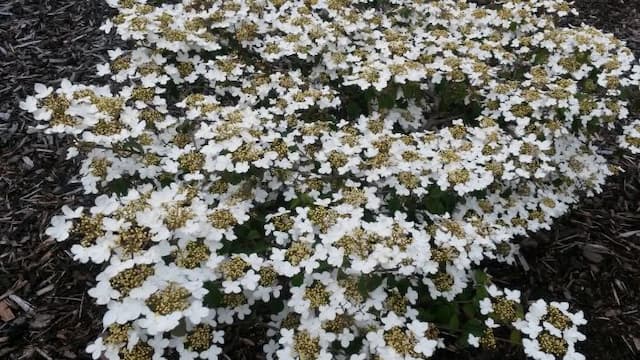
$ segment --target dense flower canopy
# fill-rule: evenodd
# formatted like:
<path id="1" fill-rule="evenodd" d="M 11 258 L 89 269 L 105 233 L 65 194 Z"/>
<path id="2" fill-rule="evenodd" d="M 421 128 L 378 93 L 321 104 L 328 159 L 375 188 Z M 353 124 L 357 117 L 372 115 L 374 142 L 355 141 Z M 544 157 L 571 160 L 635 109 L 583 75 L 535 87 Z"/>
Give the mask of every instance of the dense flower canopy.
<path id="1" fill-rule="evenodd" d="M 57 90 L 41 85 L 20 106 L 34 115 L 45 132 L 67 134 L 78 140 L 68 157 L 82 154 L 81 180 L 86 193 L 98 195 L 90 208 L 66 209 L 52 221 L 48 234 L 59 240 L 74 239 L 72 251 L 78 261 L 106 264 L 91 295 L 108 309 L 103 321 L 107 333 L 88 348 L 97 359 L 160 359 L 171 347 L 184 359 L 215 359 L 222 351 L 224 327 L 257 314 L 268 320 L 266 356 L 279 359 L 424 359 L 446 343 L 430 310 L 475 291 L 482 321 L 465 331 L 469 345 L 495 348 L 494 327 L 511 327 L 522 332 L 525 352 L 535 359 L 582 359 L 573 345 L 584 338 L 575 327 L 584 323 L 582 315 L 568 312 L 567 304 L 536 302 L 524 315 L 519 292 L 498 289 L 476 275 L 483 260 L 515 263 L 518 236 L 546 228 L 584 195 L 596 194 L 612 169 L 597 148 L 598 129 L 620 130 L 620 146 L 640 151 L 640 125 L 629 120 L 628 106 L 640 83 L 640 69 L 630 50 L 614 37 L 587 26 L 573 28 L 557 26 L 557 19 L 573 11 L 564 0 L 507 0 L 495 5 L 478 5 L 470 1 L 185 0 L 181 1 L 107 0 L 120 13 L 102 26 L 135 43 L 135 48 L 109 51 L 110 62 L 98 66 L 98 74 L 111 78 L 110 86 L 80 85 L 64 80 Z"/>

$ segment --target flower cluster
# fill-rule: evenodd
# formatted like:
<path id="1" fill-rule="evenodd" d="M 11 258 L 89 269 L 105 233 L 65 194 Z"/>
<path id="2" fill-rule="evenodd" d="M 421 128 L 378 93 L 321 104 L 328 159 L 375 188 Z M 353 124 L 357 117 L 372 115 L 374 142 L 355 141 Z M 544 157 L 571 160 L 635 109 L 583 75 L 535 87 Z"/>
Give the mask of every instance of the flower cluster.
<path id="1" fill-rule="evenodd" d="M 619 138 L 620 146 L 626 149 L 634 154 L 640 154 L 640 120 L 635 120 L 627 125 L 623 127 L 623 134 Z"/>
<path id="2" fill-rule="evenodd" d="M 440 309 L 474 289 L 488 296 L 476 298 L 483 321 L 481 333 L 467 332 L 469 344 L 495 348 L 494 328 L 507 325 L 523 333 L 526 354 L 536 359 L 579 359 L 573 344 L 583 338 L 575 328 L 584 321 L 561 304 L 536 302 L 524 316 L 518 291 L 500 290 L 473 277 L 482 261 L 516 262 L 517 237 L 548 227 L 583 196 L 598 193 L 607 176 L 615 171 L 597 151 L 597 129 L 615 129 L 629 117 L 628 94 L 640 85 L 640 68 L 631 52 L 618 40 L 591 27 L 557 27 L 557 19 L 573 11 L 564 0 L 508 0 L 488 6 L 460 0 L 423 1 L 382 0 L 184 0 L 180 1 L 106 0 L 119 14 L 102 26 L 134 44 L 134 48 L 109 50 L 110 62 L 98 66 L 98 74 L 110 78 L 111 86 L 78 85 L 65 80 L 55 89 L 41 85 L 21 104 L 47 133 L 66 134 L 77 139 L 67 157 L 83 156 L 80 177 L 85 193 L 98 195 L 89 208 L 63 209 L 46 233 L 59 240 L 75 240 L 71 250 L 78 261 L 105 264 L 90 295 L 108 308 L 103 321 L 106 333 L 88 348 L 96 359 L 160 359 L 173 350 L 183 359 L 215 359 L 222 351 L 225 329 L 241 320 L 262 316 L 270 339 L 263 348 L 269 359 L 426 359 L 445 344 Z M 624 126 L 620 145 L 640 152 L 639 125 Z"/>
<path id="3" fill-rule="evenodd" d="M 479 302 L 481 314 L 486 317 L 477 335 L 469 332 L 467 341 L 471 346 L 489 349 L 496 348 L 496 333 L 505 328 L 518 336 L 525 336 L 522 342 L 526 354 L 534 360 L 552 360 L 556 359 L 573 360 L 583 360 L 586 358 L 581 354 L 576 352 L 575 346 L 577 342 L 585 340 L 585 336 L 577 330 L 577 326 L 587 324 L 582 312 L 572 313 L 568 311 L 569 304 L 553 302 L 548 304 L 543 300 L 538 300 L 529 306 L 528 311 L 524 314 L 520 299 L 520 291 L 507 289 L 501 290 L 497 289 L 494 284 L 486 288 L 488 297 L 486 297 Z"/>
<path id="4" fill-rule="evenodd" d="M 514 323 L 515 327 L 522 331 L 528 337 L 522 340 L 526 353 L 534 359 L 539 360 L 552 360 L 557 358 L 581 360 L 586 358 L 575 351 L 575 346 L 576 342 L 585 340 L 585 336 L 577 330 L 577 326 L 585 324 L 586 322 L 581 311 L 575 314 L 568 312 L 569 304 L 552 302 L 549 304 L 542 300 L 538 300 L 530 306 L 529 310 L 525 316 L 525 320 L 521 320 Z"/>

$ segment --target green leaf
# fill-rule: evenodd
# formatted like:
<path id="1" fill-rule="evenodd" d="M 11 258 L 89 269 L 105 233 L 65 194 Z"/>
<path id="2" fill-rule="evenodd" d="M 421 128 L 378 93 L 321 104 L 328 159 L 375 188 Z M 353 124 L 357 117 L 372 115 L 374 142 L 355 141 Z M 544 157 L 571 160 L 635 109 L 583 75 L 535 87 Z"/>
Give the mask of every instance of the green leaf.
<path id="1" fill-rule="evenodd" d="M 321 273 L 325 271 L 330 271 L 333 269 L 333 265 L 329 265 L 329 263 L 325 261 L 321 261 L 320 260 L 319 265 L 314 271 L 314 272 Z"/>
<path id="2" fill-rule="evenodd" d="M 355 119 L 359 117 L 359 116 L 363 114 L 363 111 L 359 104 L 353 101 L 348 101 L 350 102 L 347 102 L 345 107 L 347 116 L 350 119 Z"/>
<path id="3" fill-rule="evenodd" d="M 466 317 L 470 318 L 474 318 L 476 315 L 477 306 L 475 304 L 471 303 L 466 303 L 462 305 L 462 312 L 464 313 Z"/>
<path id="4" fill-rule="evenodd" d="M 456 310 L 451 315 L 449 319 L 448 325 L 451 329 L 456 330 L 458 330 L 460 326 L 460 320 Z"/>
<path id="5" fill-rule="evenodd" d="M 257 240 L 262 238 L 263 236 L 259 231 L 255 229 L 251 229 L 248 233 L 246 237 L 249 240 Z"/>
<path id="6" fill-rule="evenodd" d="M 515 330 L 511 330 L 509 340 L 517 344 L 521 344 L 522 340 L 521 334 L 519 331 Z"/>
<path id="7" fill-rule="evenodd" d="M 474 278 L 476 282 L 476 284 L 481 285 L 485 285 L 487 284 L 489 279 L 489 275 L 485 272 L 482 270 L 477 269 L 477 270 L 474 271 Z"/>
<path id="8" fill-rule="evenodd" d="M 577 132 L 583 127 L 582 121 L 580 118 L 577 118 L 573 119 L 571 126 L 572 131 Z"/>
<path id="9" fill-rule="evenodd" d="M 600 121 L 597 119 L 592 119 L 587 122 L 587 131 L 589 131 L 591 133 L 595 133 L 600 129 L 601 125 Z"/>
<path id="10" fill-rule="evenodd" d="M 452 303 L 443 303 L 435 306 L 433 311 L 434 321 L 438 324 L 450 324 L 454 316 L 458 317 L 457 316 L 457 306 Z M 459 318 L 453 322 L 459 324 Z"/>
<path id="11" fill-rule="evenodd" d="M 359 352 L 362 346 L 364 337 L 363 336 L 359 336 L 354 339 L 353 339 L 349 345 L 344 351 L 348 354 L 355 354 Z"/>
<path id="12" fill-rule="evenodd" d="M 381 94 L 378 97 L 378 104 L 381 109 L 390 109 L 394 107 L 395 101 L 395 88 L 393 87 L 391 88 L 386 90 Z"/>
<path id="13" fill-rule="evenodd" d="M 115 193 L 120 196 L 126 195 L 128 191 L 130 184 L 130 182 L 126 179 L 122 178 L 118 178 L 108 183 L 106 187 L 107 190 L 112 193 Z"/>
<path id="14" fill-rule="evenodd" d="M 144 149 L 142 145 L 133 139 L 129 139 L 128 141 L 123 144 L 123 147 L 128 150 L 135 153 L 144 154 Z"/>
<path id="15" fill-rule="evenodd" d="M 435 318 L 435 316 L 432 310 L 430 309 L 423 308 L 418 310 L 418 318 L 423 321 L 432 322 Z"/>
<path id="16" fill-rule="evenodd" d="M 545 64 L 547 61 L 550 55 L 549 51 L 543 48 L 541 48 L 535 52 L 534 57 L 534 64 L 538 65 Z"/>
<path id="17" fill-rule="evenodd" d="M 208 290 L 208 293 L 204 296 L 203 301 L 204 305 L 210 308 L 220 307 L 222 304 L 223 295 L 218 286 L 216 282 L 209 281 L 204 283 L 204 288 Z"/>
<path id="18" fill-rule="evenodd" d="M 426 210 L 433 214 L 441 215 L 446 213 L 446 209 L 442 202 L 436 199 L 428 201 L 425 207 Z"/>
<path id="19" fill-rule="evenodd" d="M 428 194 L 423 198 L 424 209 L 434 214 L 442 215 L 448 212 L 452 212 L 457 204 L 459 199 L 456 193 L 452 191 L 443 191 L 440 187 L 436 185 L 431 185 L 428 190 Z"/>
<path id="20" fill-rule="evenodd" d="M 363 93 L 361 99 L 365 100 L 364 101 L 365 106 L 370 103 L 372 99 L 376 96 L 377 92 L 376 91 L 373 87 L 368 87 Z"/>
<path id="21" fill-rule="evenodd" d="M 483 299 L 488 297 L 488 292 L 484 286 L 480 286 L 476 288 L 477 290 L 475 298 L 474 296 L 474 301 L 477 302 L 478 302 Z"/>
<path id="22" fill-rule="evenodd" d="M 290 284 L 295 287 L 298 287 L 302 285 L 304 280 L 304 272 L 300 272 L 300 273 L 292 277 L 290 281 Z"/>
<path id="23" fill-rule="evenodd" d="M 187 334 L 186 322 L 185 319 L 181 319 L 179 323 L 175 328 L 171 330 L 171 335 L 174 336 L 178 337 L 183 336 Z"/>
<path id="24" fill-rule="evenodd" d="M 363 276 L 359 278 L 358 283 L 358 290 L 361 296 L 362 296 L 365 298 L 369 297 L 368 296 L 367 284 L 367 280 L 366 276 Z"/>
<path id="25" fill-rule="evenodd" d="M 464 115 L 463 118 L 465 122 L 466 123 L 470 125 L 474 126 L 478 125 L 476 119 L 481 115 L 483 108 L 481 104 L 479 102 L 473 101 L 467 106 L 465 110 L 466 110 Z"/>
<path id="26" fill-rule="evenodd" d="M 476 336 L 480 336 L 483 330 L 483 325 L 481 321 L 477 319 L 471 319 L 466 322 L 461 326 L 462 334 L 457 338 L 456 345 L 460 348 L 464 348 L 468 346 L 468 334 L 472 334 Z"/>
<path id="27" fill-rule="evenodd" d="M 400 293 L 402 294 L 406 294 L 409 286 L 410 286 L 410 282 L 409 279 L 405 278 L 401 279 L 402 280 L 397 281 L 396 286 Z"/>
<path id="28" fill-rule="evenodd" d="M 246 175 L 241 174 L 233 172 L 225 172 L 222 176 L 223 180 L 233 185 L 237 185 L 238 184 L 246 178 Z"/>
<path id="29" fill-rule="evenodd" d="M 157 179 L 162 187 L 166 187 L 170 185 L 170 184 L 174 182 L 175 178 L 174 179 L 174 174 L 168 173 L 165 172 L 165 173 L 160 174 Z"/>
<path id="30" fill-rule="evenodd" d="M 394 195 L 393 194 L 387 202 L 387 205 L 389 209 L 392 213 L 400 210 L 404 207 L 402 205 L 402 201 L 399 196 Z"/>
<path id="31" fill-rule="evenodd" d="M 576 61 L 581 64 L 590 64 L 590 53 L 586 51 L 580 51 L 576 56 Z"/>
<path id="32" fill-rule="evenodd" d="M 386 95 L 379 98 L 379 105 L 381 109 L 389 109 L 393 108 L 395 101 L 394 97 L 393 97 L 389 95 Z"/>
<path id="33" fill-rule="evenodd" d="M 464 100 L 468 93 L 468 84 L 465 82 L 457 82 L 443 81 L 436 88 L 437 93 L 440 95 L 440 111 L 442 112 L 459 111 L 459 107 L 465 108 Z"/>
<path id="34" fill-rule="evenodd" d="M 178 88 L 174 82 L 172 81 L 170 81 L 165 85 L 167 96 L 175 99 L 175 98 L 179 97 L 179 93 L 180 95 Z"/>
<path id="35" fill-rule="evenodd" d="M 420 85 L 416 83 L 407 83 L 402 86 L 402 89 L 403 93 L 406 98 L 410 98 L 417 99 L 419 96 L 421 89 L 420 90 Z"/>
<path id="36" fill-rule="evenodd" d="M 267 303 L 267 306 L 272 314 L 276 314 L 280 312 L 284 309 L 284 305 L 283 301 L 276 299 L 274 299 Z"/>
<path id="37" fill-rule="evenodd" d="M 374 290 L 379 287 L 384 279 L 382 276 L 378 275 L 372 275 L 367 282 L 367 288 L 369 292 Z"/>
<path id="38" fill-rule="evenodd" d="M 475 318 L 468 320 L 462 327 L 463 330 L 468 333 L 471 333 L 477 336 L 481 334 L 483 330 L 483 322 L 478 319 Z"/>
<path id="39" fill-rule="evenodd" d="M 382 276 L 373 274 L 371 275 L 365 275 L 360 277 L 358 281 L 358 288 L 359 292 L 363 297 L 367 298 L 370 292 L 378 288 L 384 279 Z"/>
<path id="40" fill-rule="evenodd" d="M 303 207 L 313 205 L 314 201 L 314 199 L 308 195 L 299 193 L 295 199 L 292 199 L 291 203 L 291 207 L 293 208 L 298 207 Z"/>

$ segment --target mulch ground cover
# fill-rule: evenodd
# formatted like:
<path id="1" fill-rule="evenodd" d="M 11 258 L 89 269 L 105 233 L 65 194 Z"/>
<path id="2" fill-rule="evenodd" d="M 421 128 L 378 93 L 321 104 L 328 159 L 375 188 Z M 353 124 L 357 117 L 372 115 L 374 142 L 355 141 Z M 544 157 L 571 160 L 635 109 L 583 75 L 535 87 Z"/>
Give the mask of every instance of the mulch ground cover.
<path id="1" fill-rule="evenodd" d="M 106 50 L 123 45 L 112 36 L 103 34 L 97 27 L 112 12 L 101 0 L 1 0 L 0 5 L 0 197 L 0 359 L 85 359 L 84 346 L 101 332 L 102 311 L 86 294 L 99 268 L 75 263 L 68 252 L 69 244 L 55 242 L 43 234 L 50 219 L 64 204 L 86 203 L 74 180 L 78 163 L 65 160 L 66 140 L 29 131 L 34 122 L 18 108 L 18 102 L 32 91 L 34 83 L 39 82 L 54 86 L 62 78 L 83 82 L 100 83 L 94 76 L 95 64 L 106 61 Z M 522 240 L 521 267 L 490 265 L 488 269 L 497 283 L 509 287 L 526 289 L 525 297 L 569 302 L 586 313 L 589 323 L 584 329 L 588 338 L 580 348 L 588 359 L 623 360 L 640 358 L 640 158 L 612 151 L 609 157 L 625 171 L 610 178 L 603 193 L 585 201 L 550 230 Z M 582 14 L 568 21 L 572 24 L 586 23 L 616 34 L 640 56 L 640 0 L 580 0 L 575 3 Z M 230 359 L 256 359 L 256 334 L 234 334 L 227 353 Z M 501 349 L 499 353 L 476 355 L 470 353 L 441 353 L 434 359 L 523 359 L 514 349 Z M 616 140 L 603 134 L 603 140 L 611 143 Z"/>

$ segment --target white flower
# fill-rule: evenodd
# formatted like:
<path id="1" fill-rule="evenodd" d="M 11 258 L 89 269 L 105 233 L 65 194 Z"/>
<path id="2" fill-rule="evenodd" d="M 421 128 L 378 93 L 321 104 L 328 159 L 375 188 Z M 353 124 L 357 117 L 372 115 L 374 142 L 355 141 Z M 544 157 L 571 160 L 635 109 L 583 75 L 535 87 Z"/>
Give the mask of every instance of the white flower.
<path id="1" fill-rule="evenodd" d="M 493 312 L 493 307 L 490 298 L 483 298 L 479 303 L 480 308 L 480 312 L 482 315 L 486 315 L 492 312 Z"/>
<path id="2" fill-rule="evenodd" d="M 113 242 L 107 239 L 99 239 L 96 244 L 88 247 L 86 247 L 76 244 L 73 245 L 70 250 L 74 255 L 74 260 L 80 261 L 82 263 L 86 263 L 90 260 L 95 263 L 102 263 L 108 260 L 112 256 L 110 251 Z"/>
<path id="3" fill-rule="evenodd" d="M 138 323 L 141 327 L 145 328 L 149 334 L 154 335 L 164 332 L 170 331 L 178 326 L 182 317 L 182 312 L 173 312 L 169 314 L 165 315 L 160 315 L 149 311 L 145 311 L 145 317 L 140 319 Z"/>
<path id="4" fill-rule="evenodd" d="M 200 358 L 205 359 L 214 360 L 219 359 L 219 355 L 222 354 L 223 350 L 221 347 L 215 345 L 211 345 L 211 347 L 207 350 L 200 353 Z"/>
<path id="5" fill-rule="evenodd" d="M 92 297 L 96 299 L 96 303 L 100 305 L 106 304 L 112 299 L 117 298 L 120 294 L 116 289 L 115 291 L 107 281 L 99 281 L 94 288 L 88 289 L 88 294 Z"/>
<path id="6" fill-rule="evenodd" d="M 248 290 L 255 290 L 257 286 L 260 279 L 260 275 L 256 274 L 253 270 L 249 270 L 244 277 L 240 281 L 243 287 Z"/>
<path id="7" fill-rule="evenodd" d="M 521 292 L 518 290 L 513 290 L 507 289 L 505 287 L 504 291 L 506 296 L 507 301 L 508 300 L 514 301 L 518 303 L 520 302 L 521 295 Z"/>
<path id="8" fill-rule="evenodd" d="M 66 216 L 56 215 L 51 220 L 51 226 L 45 230 L 45 234 L 52 237 L 58 241 L 62 241 L 66 240 L 69 236 L 69 232 L 74 224 L 70 221 L 66 221 Z"/>
<path id="9" fill-rule="evenodd" d="M 119 204 L 117 201 L 115 195 L 114 197 L 110 197 L 106 195 L 99 195 L 95 200 L 95 206 L 89 209 L 92 214 L 100 214 L 109 215 L 119 208 Z"/>
<path id="10" fill-rule="evenodd" d="M 35 111 L 38 110 L 38 102 L 36 97 L 32 96 L 28 96 L 25 100 L 20 102 L 18 106 L 22 109 L 31 113 L 37 112 Z"/>
<path id="11" fill-rule="evenodd" d="M 184 316 L 190 320 L 193 324 L 199 324 L 202 319 L 208 316 L 211 310 L 203 305 L 200 301 L 192 302 L 191 306 L 184 311 Z"/>
<path id="12" fill-rule="evenodd" d="M 143 312 L 146 307 L 142 302 L 129 298 L 124 298 L 122 302 L 114 301 L 110 301 L 107 305 L 108 309 L 103 318 L 103 326 L 107 327 L 112 324 L 116 323 L 121 324 L 137 319 Z"/>
<path id="13" fill-rule="evenodd" d="M 79 155 L 79 152 L 77 148 L 75 147 L 69 147 L 67 150 L 66 160 L 72 159 L 73 158 Z"/>
<path id="14" fill-rule="evenodd" d="M 469 345 L 474 347 L 477 348 L 481 345 L 479 343 L 480 337 L 474 335 L 470 333 L 468 336 L 468 337 L 467 341 Z"/>
<path id="15" fill-rule="evenodd" d="M 53 92 L 53 88 L 52 87 L 48 87 L 43 84 L 39 83 L 34 84 L 34 89 L 36 93 L 35 97 L 36 99 L 40 99 L 44 98 L 48 96 Z"/>
<path id="16" fill-rule="evenodd" d="M 97 76 L 104 76 L 110 74 L 111 74 L 110 64 L 109 63 L 105 63 L 103 64 L 97 64 L 96 67 L 97 72 L 96 73 Z"/>
<path id="17" fill-rule="evenodd" d="M 377 330 L 379 331 L 371 331 L 366 334 L 366 338 L 370 345 L 373 350 L 378 349 L 384 347 L 386 343 L 384 339 L 382 330 Z"/>
<path id="18" fill-rule="evenodd" d="M 337 338 L 343 348 L 347 348 L 351 342 L 355 339 L 355 335 L 347 329 L 345 328 L 338 336 Z"/>
<path id="19" fill-rule="evenodd" d="M 414 349 L 415 351 L 424 355 L 427 357 L 431 357 L 434 353 L 437 347 L 438 343 L 438 341 L 421 337 L 419 340 L 418 344 L 415 345 Z"/>
<path id="20" fill-rule="evenodd" d="M 270 341 L 264 344 L 266 345 L 263 345 L 263 350 L 267 356 L 267 359 L 273 359 L 273 354 L 278 350 L 280 346 L 273 340 L 268 340 Z"/>
<path id="21" fill-rule="evenodd" d="M 164 359 L 163 355 L 165 351 L 165 350 L 169 345 L 169 340 L 164 338 L 163 335 L 157 335 L 147 341 L 148 344 L 151 345 L 154 350 L 153 360 L 155 360 Z"/>
<path id="22" fill-rule="evenodd" d="M 100 358 L 106 349 L 105 345 L 103 343 L 103 339 L 102 337 L 98 337 L 95 341 L 87 346 L 86 351 L 86 352 L 91 354 L 92 358 L 92 359 L 96 360 Z"/>

